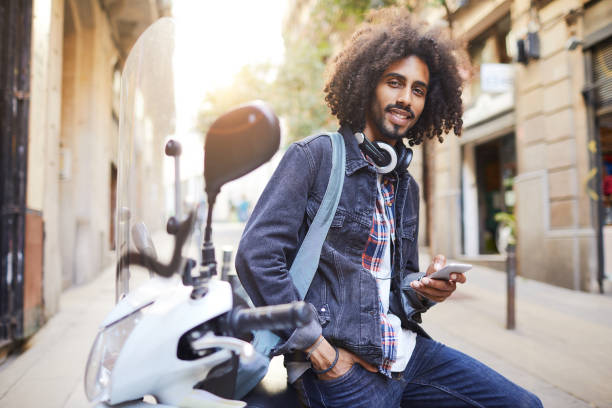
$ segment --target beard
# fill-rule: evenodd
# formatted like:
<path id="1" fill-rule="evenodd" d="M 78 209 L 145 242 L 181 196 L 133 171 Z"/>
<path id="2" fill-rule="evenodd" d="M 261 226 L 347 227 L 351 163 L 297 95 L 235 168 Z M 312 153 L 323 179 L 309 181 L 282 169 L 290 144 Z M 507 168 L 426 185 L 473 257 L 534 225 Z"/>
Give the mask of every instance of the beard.
<path id="1" fill-rule="evenodd" d="M 389 127 L 385 127 L 383 120 L 377 118 L 374 122 L 376 127 L 378 131 L 383 137 L 394 140 L 400 140 L 404 137 L 406 137 L 409 129 L 403 132 L 400 131 L 400 127 L 397 125 L 389 125 Z"/>
<path id="2" fill-rule="evenodd" d="M 383 110 L 378 103 L 374 103 L 371 108 L 371 112 L 374 124 L 380 135 L 389 139 L 398 141 L 407 136 L 411 126 L 402 132 L 400 126 L 389 123 L 385 126 L 384 113 L 389 111 L 394 108 L 406 110 L 413 117 L 415 116 L 413 111 L 408 107 L 397 104 L 389 104 Z"/>

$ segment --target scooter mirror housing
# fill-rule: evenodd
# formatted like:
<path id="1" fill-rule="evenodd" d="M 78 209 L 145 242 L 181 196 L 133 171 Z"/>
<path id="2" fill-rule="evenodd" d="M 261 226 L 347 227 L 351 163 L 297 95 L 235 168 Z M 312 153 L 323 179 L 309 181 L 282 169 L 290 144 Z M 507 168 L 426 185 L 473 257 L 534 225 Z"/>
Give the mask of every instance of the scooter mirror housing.
<path id="1" fill-rule="evenodd" d="M 236 108 L 222 115 L 212 124 L 206 136 L 205 145 L 204 175 L 209 204 L 212 204 L 221 187 L 226 183 L 247 174 L 269 160 L 279 148 L 280 140 L 280 128 L 278 119 L 270 107 L 262 101 L 254 101 Z"/>

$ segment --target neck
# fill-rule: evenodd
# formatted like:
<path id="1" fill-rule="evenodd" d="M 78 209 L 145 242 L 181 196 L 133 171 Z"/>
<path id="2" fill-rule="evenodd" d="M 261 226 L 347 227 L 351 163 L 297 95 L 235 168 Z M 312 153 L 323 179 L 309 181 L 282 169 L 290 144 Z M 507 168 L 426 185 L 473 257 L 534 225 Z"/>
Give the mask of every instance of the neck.
<path id="1" fill-rule="evenodd" d="M 385 137 L 381 135 L 377 128 L 371 124 L 366 119 L 366 124 L 363 132 L 366 138 L 370 141 L 379 141 L 390 145 L 394 147 L 397 142 L 397 140 Z"/>

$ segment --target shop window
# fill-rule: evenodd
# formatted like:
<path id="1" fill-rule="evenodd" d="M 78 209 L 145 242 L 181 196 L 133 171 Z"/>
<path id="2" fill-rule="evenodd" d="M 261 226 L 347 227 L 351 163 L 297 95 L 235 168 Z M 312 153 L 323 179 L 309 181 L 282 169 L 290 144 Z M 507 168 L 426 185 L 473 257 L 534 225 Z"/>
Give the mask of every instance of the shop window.
<path id="1" fill-rule="evenodd" d="M 612 225 L 612 114 L 607 114 L 600 118 L 600 138 L 602 157 L 602 177 L 603 183 L 602 188 L 604 212 L 604 224 L 608 225 Z"/>
<path id="2" fill-rule="evenodd" d="M 476 146 L 475 150 L 476 180 L 478 195 L 479 249 L 480 254 L 492 254 L 504 252 L 505 248 L 499 248 L 498 237 L 500 233 L 498 223 L 495 219 L 495 215 L 500 212 L 512 214 L 514 210 L 515 200 L 513 186 L 516 173 L 516 163 L 515 140 L 514 133 Z"/>
<path id="3" fill-rule="evenodd" d="M 468 50 L 473 69 L 473 77 L 471 82 L 465 93 L 465 101 L 468 108 L 475 104 L 482 92 L 481 84 L 480 71 L 481 65 L 485 63 L 511 63 L 511 59 L 507 47 L 507 39 L 510 32 L 511 22 L 510 15 L 508 14 L 470 42 L 468 46 Z"/>
<path id="4" fill-rule="evenodd" d="M 609 111 L 612 106 L 612 39 L 610 39 L 594 47 L 593 52 L 593 77 L 596 94 L 596 98 L 595 103 L 597 108 L 600 112 L 605 109 Z"/>
<path id="5" fill-rule="evenodd" d="M 603 223 L 607 225 L 612 225 L 612 39 L 609 39 L 597 45 L 593 49 L 593 78 L 595 94 L 594 104 L 598 115 L 600 147 L 601 151 L 602 175 L 602 191 L 604 212 L 603 217 Z"/>

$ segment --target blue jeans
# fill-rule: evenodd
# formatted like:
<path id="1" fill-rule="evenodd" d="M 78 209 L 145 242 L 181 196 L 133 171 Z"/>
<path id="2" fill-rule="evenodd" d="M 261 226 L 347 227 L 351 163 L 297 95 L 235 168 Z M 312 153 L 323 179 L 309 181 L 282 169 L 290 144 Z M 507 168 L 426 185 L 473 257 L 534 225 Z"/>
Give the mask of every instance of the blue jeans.
<path id="1" fill-rule="evenodd" d="M 321 381 L 309 369 L 295 384 L 301 399 L 307 407 L 346 407 L 357 408 L 388 407 L 433 408 L 456 407 L 474 407 L 485 408 L 500 407 L 523 408 L 542 407 L 542 403 L 535 395 L 511 382 L 493 370 L 469 356 L 430 339 L 418 336 L 416 345 L 406 370 L 395 378 L 388 378 L 378 374 L 369 372 L 357 363 L 345 375 L 333 380 Z"/>

